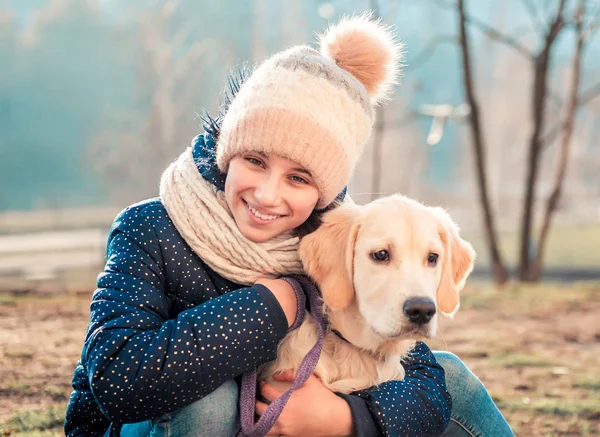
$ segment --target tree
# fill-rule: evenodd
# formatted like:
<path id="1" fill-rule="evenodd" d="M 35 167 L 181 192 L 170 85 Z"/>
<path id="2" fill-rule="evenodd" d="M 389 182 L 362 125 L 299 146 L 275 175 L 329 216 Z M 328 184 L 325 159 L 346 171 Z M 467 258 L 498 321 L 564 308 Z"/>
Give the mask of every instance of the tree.
<path id="1" fill-rule="evenodd" d="M 462 58 L 464 88 L 467 101 L 470 107 L 470 113 L 469 122 L 476 165 L 476 171 L 480 205 L 482 209 L 484 224 L 494 279 L 499 284 L 505 283 L 508 279 L 508 273 L 499 249 L 498 240 L 489 194 L 487 179 L 484 138 L 480 121 L 480 111 L 476 96 L 472 71 L 470 45 L 466 25 L 466 14 L 463 0 L 458 0 L 457 4 L 459 15 L 460 42 Z"/>
<path id="2" fill-rule="evenodd" d="M 532 258 L 532 230 L 534 219 L 534 210 L 536 195 L 536 189 L 542 149 L 542 135 L 545 125 L 546 106 L 548 99 L 548 76 L 551 63 L 554 45 L 559 35 L 565 27 L 566 21 L 564 17 L 565 0 L 559 0 L 559 4 L 555 15 L 547 26 L 543 38 L 544 42 L 539 52 L 533 55 L 529 54 L 533 61 L 534 79 L 532 99 L 532 108 L 533 130 L 529 141 L 523 212 L 521 226 L 518 275 L 520 280 L 531 280 L 530 265 Z"/>
<path id="3" fill-rule="evenodd" d="M 598 7 L 591 16 L 585 16 L 586 0 L 580 0 L 577 8 L 570 8 L 572 2 L 568 0 L 558 0 L 554 11 L 546 23 L 542 21 L 533 1 L 521 0 L 537 29 L 542 28 L 541 48 L 534 52 L 522 45 L 518 38 L 503 33 L 466 13 L 466 0 L 457 0 L 456 6 L 461 37 L 460 43 L 463 56 L 463 70 L 466 98 L 472 109 L 470 123 L 477 163 L 477 177 L 488 243 L 496 280 L 502 279 L 503 264 L 497 246 L 492 213 L 489 203 L 485 165 L 484 136 L 481 129 L 480 114 L 476 99 L 469 53 L 468 28 L 475 28 L 491 39 L 513 49 L 529 61 L 532 68 L 533 80 L 531 99 L 532 130 L 528 141 L 525 184 L 521 219 L 518 276 L 522 281 L 535 281 L 541 278 L 543 254 L 553 214 L 558 204 L 568 164 L 570 143 L 573 135 L 576 111 L 600 93 L 600 83 L 579 95 L 579 86 L 583 49 L 595 31 L 600 11 Z M 575 30 L 577 42 L 573 62 L 573 77 L 565 121 L 544 135 L 547 130 L 547 104 L 550 98 L 557 99 L 548 82 L 558 37 L 572 26 Z M 543 158 L 543 152 L 558 134 L 562 139 L 561 153 L 552 192 L 547 201 L 540 234 L 536 245 L 533 235 L 535 220 L 534 216 L 540 165 Z M 446 7 L 453 7 L 452 3 L 445 0 L 433 0 L 436 4 Z"/>
<path id="4" fill-rule="evenodd" d="M 579 97 L 583 54 L 586 44 L 594 33 L 594 28 L 586 29 L 584 23 L 586 0 L 580 0 L 574 17 L 576 41 L 572 67 L 572 79 L 569 95 L 566 117 L 562 133 L 560 155 L 557 166 L 553 188 L 546 201 L 546 205 L 539 238 L 537 252 L 533 263 L 530 268 L 529 274 L 527 279 L 536 281 L 541 278 L 543 258 L 552 218 L 555 212 L 561 197 L 568 164 L 575 123 L 575 118 L 579 103 Z"/>

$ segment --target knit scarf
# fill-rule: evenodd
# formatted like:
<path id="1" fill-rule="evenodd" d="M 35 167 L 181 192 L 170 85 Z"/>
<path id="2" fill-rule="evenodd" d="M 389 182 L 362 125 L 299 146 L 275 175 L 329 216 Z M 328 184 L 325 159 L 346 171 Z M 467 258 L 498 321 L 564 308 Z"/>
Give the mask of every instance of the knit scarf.
<path id="1" fill-rule="evenodd" d="M 214 163 L 214 144 L 212 138 L 207 138 L 207 144 L 204 148 L 205 136 L 198 136 L 186 151 L 166 169 L 162 176 L 160 186 L 160 198 L 177 230 L 196 254 L 213 270 L 224 277 L 239 284 L 252 285 L 261 277 L 272 277 L 303 273 L 303 267 L 298 254 L 299 238 L 287 233 L 262 243 L 256 243 L 245 238 L 238 229 L 226 201 L 223 189 L 224 175 L 219 172 Z"/>

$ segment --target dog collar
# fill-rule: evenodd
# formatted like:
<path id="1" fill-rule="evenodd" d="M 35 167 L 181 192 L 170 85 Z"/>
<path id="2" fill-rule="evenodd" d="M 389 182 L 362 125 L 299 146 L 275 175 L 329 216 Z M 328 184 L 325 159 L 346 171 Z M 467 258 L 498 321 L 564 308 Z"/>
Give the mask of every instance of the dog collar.
<path id="1" fill-rule="evenodd" d="M 340 332 L 334 329 L 331 329 L 331 332 L 335 335 L 340 339 L 350 345 L 354 346 L 351 342 L 344 337 Z"/>

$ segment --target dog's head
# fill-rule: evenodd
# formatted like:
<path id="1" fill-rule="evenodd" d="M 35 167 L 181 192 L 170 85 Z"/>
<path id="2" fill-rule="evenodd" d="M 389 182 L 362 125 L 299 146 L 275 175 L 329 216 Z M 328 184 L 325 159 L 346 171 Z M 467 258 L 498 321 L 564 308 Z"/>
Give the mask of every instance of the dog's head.
<path id="1" fill-rule="evenodd" d="M 459 307 L 459 293 L 472 269 L 475 254 L 471 245 L 459 237 L 458 228 L 447 213 L 440 208 L 427 207 L 400 194 L 380 199 L 364 206 L 344 205 L 325 214 L 322 225 L 314 232 L 303 238 L 300 245 L 300 253 L 306 272 L 319 285 L 328 312 L 358 311 L 360 317 L 379 341 L 426 337 L 436 334 L 439 311 L 451 317 Z"/>

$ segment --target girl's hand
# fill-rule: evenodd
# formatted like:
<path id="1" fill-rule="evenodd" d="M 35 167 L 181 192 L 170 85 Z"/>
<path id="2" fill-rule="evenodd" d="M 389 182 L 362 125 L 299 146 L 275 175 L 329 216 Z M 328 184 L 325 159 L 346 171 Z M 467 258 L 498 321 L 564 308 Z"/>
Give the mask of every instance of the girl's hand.
<path id="1" fill-rule="evenodd" d="M 284 311 L 288 323 L 288 327 L 291 327 L 296 318 L 297 308 L 297 299 L 294 290 L 290 284 L 284 280 L 280 279 L 260 278 L 256 281 L 256 284 L 261 284 L 268 288 L 275 297 Z"/>
<path id="2" fill-rule="evenodd" d="M 326 436 L 353 436 L 354 428 L 350 407 L 347 402 L 329 389 L 315 376 L 311 375 L 304 385 L 293 392 L 279 418 L 267 435 L 272 436 L 298 437 L 303 436 L 309 437 Z M 260 390 L 263 397 L 271 403 L 284 393 L 262 381 Z M 289 370 L 275 376 L 276 380 L 293 382 L 296 376 Z M 263 415 L 268 405 L 260 401 L 256 401 L 256 414 Z"/>

